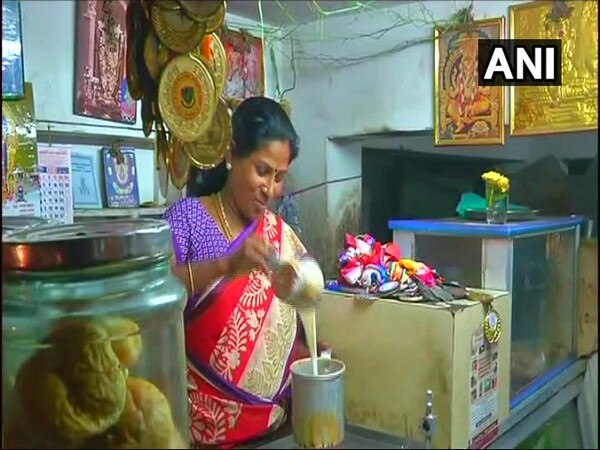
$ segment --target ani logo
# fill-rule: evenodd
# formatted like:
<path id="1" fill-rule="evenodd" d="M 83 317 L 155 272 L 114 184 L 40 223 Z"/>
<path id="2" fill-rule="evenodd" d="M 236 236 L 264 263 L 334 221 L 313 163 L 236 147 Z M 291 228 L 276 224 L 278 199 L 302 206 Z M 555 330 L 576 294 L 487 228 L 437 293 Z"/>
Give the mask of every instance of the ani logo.
<path id="1" fill-rule="evenodd" d="M 478 60 L 479 84 L 483 86 L 535 86 L 539 85 L 546 86 L 561 86 L 561 63 L 562 51 L 561 40 L 512 40 L 508 39 L 500 40 L 480 39 L 478 45 Z"/>

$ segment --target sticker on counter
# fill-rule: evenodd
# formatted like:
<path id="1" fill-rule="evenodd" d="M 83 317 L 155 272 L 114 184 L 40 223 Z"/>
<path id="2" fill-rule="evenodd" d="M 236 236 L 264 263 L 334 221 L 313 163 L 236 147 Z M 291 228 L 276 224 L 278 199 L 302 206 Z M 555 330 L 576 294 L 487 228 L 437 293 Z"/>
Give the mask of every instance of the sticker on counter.
<path id="1" fill-rule="evenodd" d="M 473 334 L 471 344 L 470 373 L 469 381 L 470 405 L 470 428 L 469 449 L 485 449 L 498 435 L 498 384 L 499 370 L 498 345 L 489 343 L 485 338 L 481 325 Z"/>

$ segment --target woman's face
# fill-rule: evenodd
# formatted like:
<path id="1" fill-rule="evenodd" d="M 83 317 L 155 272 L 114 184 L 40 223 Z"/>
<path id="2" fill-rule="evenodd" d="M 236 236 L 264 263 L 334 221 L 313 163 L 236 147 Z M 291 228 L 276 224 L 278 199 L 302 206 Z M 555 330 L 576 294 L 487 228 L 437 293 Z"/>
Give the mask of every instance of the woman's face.
<path id="1" fill-rule="evenodd" d="M 260 216 L 272 200 L 283 195 L 284 180 L 288 172 L 291 156 L 291 150 L 289 141 L 271 141 L 266 143 L 246 157 L 242 158 L 231 157 L 231 169 L 228 181 L 229 188 L 236 208 L 246 221 L 252 221 Z"/>

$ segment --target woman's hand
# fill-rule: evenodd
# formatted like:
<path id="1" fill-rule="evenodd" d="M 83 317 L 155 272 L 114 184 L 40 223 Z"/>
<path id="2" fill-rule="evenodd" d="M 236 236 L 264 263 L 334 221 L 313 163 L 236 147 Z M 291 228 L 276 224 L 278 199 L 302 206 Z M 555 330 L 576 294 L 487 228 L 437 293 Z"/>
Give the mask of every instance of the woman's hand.
<path id="1" fill-rule="evenodd" d="M 256 236 L 251 236 L 244 241 L 239 249 L 232 255 L 224 258 L 225 268 L 225 273 L 232 278 L 247 274 L 254 270 L 262 270 L 266 273 L 269 273 L 268 261 L 269 253 L 267 246 L 264 240 Z"/>

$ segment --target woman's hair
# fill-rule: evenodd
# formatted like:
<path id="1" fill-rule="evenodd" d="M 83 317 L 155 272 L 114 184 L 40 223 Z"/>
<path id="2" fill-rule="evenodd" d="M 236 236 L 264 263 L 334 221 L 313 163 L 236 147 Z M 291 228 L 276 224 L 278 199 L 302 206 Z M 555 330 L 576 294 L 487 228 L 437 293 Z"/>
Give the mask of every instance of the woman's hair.
<path id="1" fill-rule="evenodd" d="M 265 97 L 252 97 L 242 102 L 233 113 L 232 120 L 232 136 L 231 151 L 233 156 L 237 158 L 245 158 L 260 148 L 262 144 L 273 141 L 289 141 L 291 152 L 290 163 L 297 157 L 299 150 L 299 138 L 288 116 L 281 106 L 275 101 Z M 221 190 L 225 184 L 228 173 L 224 161 L 212 170 L 201 170 L 194 167 L 190 170 L 187 187 L 187 195 L 196 197 L 213 194 Z"/>

